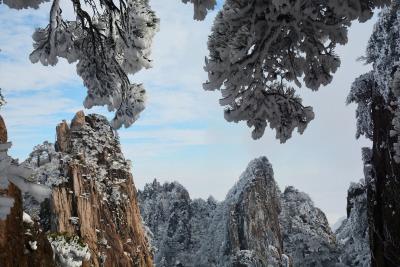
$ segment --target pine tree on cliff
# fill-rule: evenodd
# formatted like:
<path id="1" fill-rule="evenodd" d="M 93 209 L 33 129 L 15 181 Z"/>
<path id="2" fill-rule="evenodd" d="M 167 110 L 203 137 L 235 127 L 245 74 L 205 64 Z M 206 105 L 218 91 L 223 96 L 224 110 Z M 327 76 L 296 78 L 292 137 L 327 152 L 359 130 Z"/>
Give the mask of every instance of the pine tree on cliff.
<path id="1" fill-rule="evenodd" d="M 400 111 L 399 107 L 400 93 L 400 1 L 395 0 L 390 7 L 383 10 L 375 27 L 367 48 L 366 63 L 372 63 L 373 67 L 372 71 L 361 76 L 355 80 L 348 98 L 348 102 L 354 102 L 358 104 L 356 115 L 358 127 L 356 137 L 363 135 L 373 141 L 372 150 L 364 149 L 364 156 L 367 187 L 369 230 L 372 266 L 400 266 L 400 179 Z"/>

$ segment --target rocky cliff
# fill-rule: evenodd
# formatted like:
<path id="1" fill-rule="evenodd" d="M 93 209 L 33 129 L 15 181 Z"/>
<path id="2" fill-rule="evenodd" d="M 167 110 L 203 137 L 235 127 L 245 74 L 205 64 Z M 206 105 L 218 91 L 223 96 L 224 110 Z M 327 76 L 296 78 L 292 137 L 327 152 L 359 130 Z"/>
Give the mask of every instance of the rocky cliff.
<path id="1" fill-rule="evenodd" d="M 339 262 L 338 258 L 339 254 L 339 248 L 337 244 L 335 235 L 331 231 L 329 224 L 324 213 L 314 205 L 312 201 L 308 195 L 290 186 L 285 189 L 281 196 L 282 210 L 280 216 L 281 230 L 283 234 L 283 240 L 284 252 L 290 256 L 293 262 L 294 266 L 320 266 L 322 267 L 337 266 Z"/>
<path id="2" fill-rule="evenodd" d="M 225 200 L 219 203 L 210 197 L 207 201 L 199 199 L 191 200 L 187 191 L 178 183 L 168 183 L 161 185 L 156 181 L 146 186 L 143 191 L 139 191 L 139 202 L 143 218 L 153 235 L 153 245 L 157 248 L 155 256 L 156 266 L 289 266 L 289 258 L 283 254 L 282 239 L 279 221 L 280 203 L 280 192 L 274 180 L 272 168 L 266 157 L 262 157 L 251 162 L 236 184 L 229 192 Z"/>
<path id="3" fill-rule="evenodd" d="M 152 243 L 155 247 L 156 251 L 154 260 L 157 266 L 178 266 L 182 267 L 191 266 L 201 267 L 206 266 L 235 266 L 246 267 L 269 266 L 364 266 L 370 262 L 367 237 L 365 237 L 366 228 L 366 200 L 364 187 L 354 184 L 349 188 L 348 205 L 348 219 L 343 222 L 336 235 L 331 230 L 324 213 L 316 207 L 308 195 L 292 187 L 287 187 L 282 194 L 274 180 L 272 167 L 265 156 L 252 161 L 222 202 L 218 202 L 211 197 L 206 200 L 198 199 L 192 200 L 184 187 L 177 182 L 161 184 L 156 181 L 146 185 L 143 191 L 139 191 L 139 203 L 144 222 L 152 233 Z"/>
<path id="4" fill-rule="evenodd" d="M 371 265 L 371 260 L 369 244 L 369 235 L 367 211 L 367 187 L 363 179 L 358 183 L 352 183 L 348 191 L 347 202 L 347 217 L 336 231 L 337 238 L 342 250 L 340 257 L 342 262 L 347 266 L 354 266 L 367 267 Z"/>
<path id="5" fill-rule="evenodd" d="M 176 182 L 161 184 L 155 180 L 136 195 L 136 190 L 130 172 L 130 163 L 122 155 L 118 138 L 104 117 L 97 115 L 86 116 L 79 111 L 69 126 L 65 121 L 57 126 L 57 139 L 55 145 L 48 142 L 36 146 L 23 165 L 33 171 L 28 185 L 9 178 L 7 184 L 0 180 L 0 266 L 153 266 L 152 253 L 157 267 L 185 266 L 206 267 L 323 266 L 369 266 L 370 262 L 368 240 L 366 186 L 363 181 L 351 185 L 348 192 L 347 217 L 334 235 L 331 230 L 323 212 L 315 207 L 309 196 L 292 187 L 286 188 L 282 194 L 275 182 L 271 165 L 265 157 L 252 160 L 224 201 L 219 202 L 212 198 L 192 200 L 184 187 Z M 7 133 L 0 121 L 0 141 L 7 142 Z M 8 157 L 3 150 L 10 146 L 0 144 L 1 156 Z M 43 188 L 51 191 L 51 195 L 47 194 Z M 146 225 L 142 225 L 141 214 Z"/>
<path id="6" fill-rule="evenodd" d="M 13 183 L 9 181 L 9 177 L 0 177 L 0 266 L 8 267 L 43 266 L 54 266 L 53 254 L 48 240 L 37 224 L 32 221 L 28 215 L 23 212 L 23 202 L 21 190 Z M 1 168 L 5 168 L 5 165 L 9 160 L 14 161 L 6 154 L 8 146 L 3 146 L 7 144 L 7 130 L 4 121 L 0 115 L 0 148 Z M 3 175 L 8 174 L 6 170 L 0 171 Z M 12 162 L 13 166 L 17 166 L 17 162 Z"/>
<path id="7" fill-rule="evenodd" d="M 152 259 L 152 253 L 142 223 L 136 197 L 136 191 L 130 171 L 130 162 L 124 159 L 120 146 L 118 138 L 105 118 L 98 115 L 85 115 L 79 111 L 69 125 L 64 121 L 56 127 L 57 139 L 54 147 L 51 143 L 45 143 L 36 147 L 24 164 L 34 169 L 33 182 L 39 183 L 51 188 L 52 192 L 50 199 L 41 204 L 33 200 L 29 195 L 25 195 L 25 209 L 32 217 L 40 222 L 43 230 L 47 232 L 57 263 L 62 266 L 119 266 L 153 266 Z"/>

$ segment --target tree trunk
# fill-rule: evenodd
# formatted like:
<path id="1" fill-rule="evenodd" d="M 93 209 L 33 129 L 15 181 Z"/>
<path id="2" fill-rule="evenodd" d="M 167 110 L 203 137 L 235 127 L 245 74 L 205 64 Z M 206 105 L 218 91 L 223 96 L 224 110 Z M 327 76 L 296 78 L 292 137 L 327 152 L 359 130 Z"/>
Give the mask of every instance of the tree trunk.
<path id="1" fill-rule="evenodd" d="M 367 192 L 368 202 L 368 217 L 370 242 L 372 261 L 371 266 L 388 267 L 400 267 L 400 165 L 394 161 L 392 148 L 397 139 L 390 136 L 390 131 L 392 127 L 393 112 L 389 109 L 389 106 L 382 96 L 374 97 L 372 108 L 372 117 L 374 126 L 372 156 L 371 162 L 373 167 L 371 175 L 367 182 L 368 184 Z M 389 99 L 394 99 L 390 96 Z"/>

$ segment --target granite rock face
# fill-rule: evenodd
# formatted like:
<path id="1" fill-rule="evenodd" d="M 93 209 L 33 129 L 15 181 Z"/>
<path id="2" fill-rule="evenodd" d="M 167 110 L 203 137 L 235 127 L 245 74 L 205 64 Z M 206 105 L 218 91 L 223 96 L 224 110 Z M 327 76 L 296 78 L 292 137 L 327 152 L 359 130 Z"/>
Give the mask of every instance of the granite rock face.
<path id="1" fill-rule="evenodd" d="M 6 143 L 8 138 L 7 133 L 7 129 L 4 121 L 2 117 L 0 115 L 0 143 L 4 144 L 5 143 Z"/>
<path id="2" fill-rule="evenodd" d="M 321 210 L 314 206 L 313 202 L 307 194 L 299 191 L 293 187 L 289 186 L 285 190 L 281 195 L 282 211 L 280 215 L 281 229 L 283 236 L 283 242 L 284 252 L 291 257 L 294 266 L 338 266 L 339 262 L 338 258 L 339 254 L 339 248 L 334 234 L 331 230 L 325 215 Z"/>
<path id="3" fill-rule="evenodd" d="M 256 267 L 261 266 L 364 266 L 370 262 L 368 244 L 368 239 L 365 235 L 367 222 L 366 213 L 367 212 L 365 187 L 354 184 L 349 189 L 348 219 L 343 222 L 336 234 L 332 232 L 324 213 L 316 207 L 308 195 L 290 186 L 281 193 L 274 179 L 271 165 L 264 156 L 251 162 L 236 184 L 228 193 L 224 201 L 218 202 L 210 196 L 207 200 L 197 199 L 192 200 L 184 187 L 177 182 L 161 184 L 156 180 L 146 185 L 143 191 L 139 191 L 139 203 L 144 222 L 149 227 L 155 252 L 154 263 L 158 266 L 202 267 L 211 266 Z"/>
<path id="4" fill-rule="evenodd" d="M 23 203 L 22 192 L 13 182 L 8 182 L 0 185 L 0 212 L 4 218 L 0 218 L 0 266 L 8 267 L 21 266 L 19 267 L 32 266 L 54 266 L 53 254 L 49 243 L 46 237 L 37 224 L 32 221 L 28 220 L 29 216 L 23 213 Z M 0 117 L 0 144 L 7 144 L 7 130 L 1 115 Z"/>
<path id="5" fill-rule="evenodd" d="M 69 126 L 65 121 L 57 126 L 57 138 L 55 146 L 49 143 L 45 143 L 36 147 L 24 164 L 31 167 L 34 171 L 33 181 L 46 185 L 52 189 L 51 199 L 39 205 L 27 196 L 25 207 L 26 211 L 41 222 L 43 229 L 47 233 L 58 264 L 66 266 L 153 266 L 152 253 L 141 218 L 137 201 L 136 191 L 130 169 L 130 162 L 125 159 L 121 151 L 119 141 L 107 119 L 98 115 L 85 115 L 79 111 Z"/>
<path id="6" fill-rule="evenodd" d="M 0 266 L 8 267 L 47 266 L 55 266 L 52 250 L 50 244 L 45 235 L 39 227 L 38 224 L 28 221 L 24 217 L 27 215 L 23 213 L 22 198 L 21 192 L 15 184 L 10 183 L 7 189 L 0 189 L 0 194 L 2 197 L 6 196 L 13 199 L 13 207 L 5 220 L 0 220 Z"/>
<path id="7" fill-rule="evenodd" d="M 358 183 L 352 183 L 348 190 L 347 203 L 347 218 L 342 223 L 340 227 L 335 231 L 338 242 L 341 246 L 342 251 L 341 256 L 341 261 L 347 266 L 354 266 L 367 267 L 371 265 L 371 259 L 369 243 L 369 235 L 367 211 L 367 188 L 363 179 Z"/>
<path id="8" fill-rule="evenodd" d="M 201 199 L 191 200 L 186 189 L 176 182 L 162 185 L 156 181 L 151 184 L 146 185 L 143 191 L 139 191 L 139 202 L 143 219 L 152 232 L 153 244 L 156 248 L 155 259 L 156 266 L 276 266 L 289 266 L 289 259 L 283 252 L 279 220 L 280 204 L 280 192 L 273 178 L 272 167 L 266 158 L 262 157 L 251 162 L 237 183 L 230 191 L 224 201 L 218 202 L 211 197 L 206 201 Z"/>

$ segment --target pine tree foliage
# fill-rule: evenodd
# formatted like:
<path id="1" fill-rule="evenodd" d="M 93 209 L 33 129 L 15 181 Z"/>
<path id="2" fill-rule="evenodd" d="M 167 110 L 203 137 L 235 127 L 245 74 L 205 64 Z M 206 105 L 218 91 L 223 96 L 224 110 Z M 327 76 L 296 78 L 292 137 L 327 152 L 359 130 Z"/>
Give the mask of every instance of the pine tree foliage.
<path id="1" fill-rule="evenodd" d="M 347 40 L 347 30 L 353 20 L 366 21 L 372 16 L 373 9 L 389 4 L 390 0 L 226 0 L 224 6 L 217 16 L 208 43 L 209 55 L 206 59 L 205 69 L 208 73 L 208 80 L 204 85 L 205 90 L 221 90 L 222 98 L 220 102 L 225 108 L 225 118 L 229 121 L 246 121 L 249 127 L 253 127 L 253 138 L 261 138 L 267 125 L 276 130 L 276 137 L 282 142 L 290 138 L 295 127 L 301 134 L 314 116 L 312 108 L 303 105 L 290 84 L 294 83 L 298 88 L 302 85 L 301 81 L 312 90 L 316 90 L 332 81 L 332 76 L 341 63 L 334 50 L 337 44 L 345 44 Z M 159 20 L 151 9 L 147 0 L 70 0 L 73 4 L 77 17 L 77 21 L 64 21 L 61 15 L 60 0 L 52 0 L 49 25 L 45 28 L 39 29 L 34 33 L 34 50 L 30 57 L 32 62 L 40 62 L 45 65 L 55 65 L 60 57 L 72 62 L 78 62 L 77 71 L 89 91 L 83 105 L 89 108 L 96 105 L 106 105 L 110 111 L 116 111 L 112 124 L 115 128 L 131 126 L 145 106 L 145 91 L 142 85 L 130 83 L 127 75 L 134 74 L 141 69 L 151 67 L 150 50 L 153 37 L 158 28 Z M 201 20 L 216 6 L 216 0 L 180 0 L 194 5 L 194 19 Z M 45 0 L 3 0 L 8 6 L 19 9 L 31 7 L 36 8 Z"/>
<path id="2" fill-rule="evenodd" d="M 357 125 L 356 138 L 358 138 L 362 135 L 372 140 L 373 136 L 373 124 L 371 116 L 372 102 L 372 96 L 374 92 L 375 88 L 375 82 L 373 73 L 372 71 L 362 75 L 355 80 L 352 85 L 351 90 L 346 100 L 347 104 L 354 102 L 358 103 L 356 111 Z"/>
<path id="3" fill-rule="evenodd" d="M 367 48 L 366 55 L 366 63 L 373 64 L 373 70 L 377 85 L 378 92 L 387 100 L 390 92 L 390 87 L 393 76 L 399 64 L 400 56 L 400 51 L 399 47 L 400 41 L 400 1 L 395 0 L 389 8 L 385 8 L 379 15 L 379 19 L 375 26 L 373 33 L 370 38 Z"/>
<path id="4" fill-rule="evenodd" d="M 3 0 L 4 4 L 8 5 L 10 8 L 17 9 L 24 9 L 31 8 L 38 9 L 40 4 L 45 3 L 43 2 L 48 2 L 51 0 Z M 2 1 L 0 0 L 0 5 Z"/>
<path id="5" fill-rule="evenodd" d="M 77 17 L 76 21 L 65 21 L 62 16 L 62 0 L 52 0 L 49 23 L 47 27 L 37 29 L 33 35 L 34 49 L 30 56 L 30 60 L 34 63 L 39 62 L 44 65 L 56 65 L 59 58 L 65 58 L 69 63 L 77 62 L 77 71 L 87 89 L 87 96 L 83 103 L 86 108 L 91 108 L 95 106 L 107 106 L 109 111 L 116 111 L 112 124 L 114 128 L 118 129 L 123 125 L 128 128 L 138 117 L 140 113 L 145 108 L 146 92 L 142 84 L 135 84 L 130 82 L 128 75 L 134 74 L 144 68 L 149 68 L 153 65 L 150 59 L 152 41 L 155 34 L 158 30 L 159 20 L 150 8 L 148 0 L 71 0 Z M 185 3 L 192 3 L 194 7 L 194 19 L 203 20 L 208 12 L 214 8 L 217 0 L 181 0 Z M 50 0 L 4 0 L 3 3 L 14 9 L 38 8 L 40 4 Z"/>
<path id="6" fill-rule="evenodd" d="M 356 112 L 357 122 L 357 130 L 356 137 L 363 135 L 372 140 L 373 138 L 373 123 L 371 119 L 373 99 L 378 96 L 382 97 L 386 102 L 389 109 L 393 111 L 394 117 L 392 123 L 393 130 L 390 133 L 392 137 L 397 137 L 398 141 L 393 144 L 394 158 L 396 162 L 400 162 L 400 112 L 399 108 L 400 86 L 400 1 L 395 0 L 390 7 L 384 9 L 380 14 L 379 19 L 375 26 L 374 31 L 368 43 L 365 59 L 366 63 L 372 64 L 373 70 L 366 74 L 362 75 L 354 81 L 346 103 L 357 103 L 358 107 Z"/>
<path id="7" fill-rule="evenodd" d="M 194 20 L 204 20 L 208 12 L 208 11 L 213 10 L 216 5 L 216 0 L 182 0 L 183 3 L 192 3 L 194 7 Z"/>
<path id="8" fill-rule="evenodd" d="M 332 74 L 339 68 L 340 60 L 334 50 L 337 44 L 347 44 L 347 30 L 353 20 L 366 21 L 371 17 L 373 8 L 389 4 L 389 0 L 366 1 L 362 0 L 325 1 L 285 0 L 227 0 L 215 20 L 211 35 L 208 42 L 209 55 L 206 59 L 205 69 L 208 73 L 208 80 L 204 85 L 205 90 L 220 90 L 222 94 L 221 105 L 225 107 L 225 116 L 228 121 L 247 121 L 249 127 L 253 127 L 253 138 L 261 137 L 268 122 L 272 128 L 277 129 L 277 138 L 283 142 L 290 137 L 289 133 L 297 126 L 301 133 L 313 117 L 312 108 L 301 105 L 300 98 L 296 97 L 297 104 L 290 107 L 286 104 L 276 104 L 277 100 L 292 104 L 292 95 L 281 94 L 278 98 L 271 98 L 269 94 L 277 92 L 282 83 L 294 83 L 299 87 L 301 86 L 300 77 L 309 89 L 316 90 L 332 81 Z M 277 116 L 284 118 L 279 120 L 281 124 L 278 128 L 270 119 Z M 291 109 L 290 116 L 281 111 Z M 258 110 L 261 102 L 266 109 Z M 292 116 L 293 112 L 303 116 Z M 263 116 L 258 115 L 263 112 Z"/>
<path id="9" fill-rule="evenodd" d="M 37 29 L 33 35 L 34 49 L 30 56 L 30 60 L 34 63 L 39 62 L 44 65 L 56 65 L 59 58 L 65 58 L 69 63 L 77 62 L 77 72 L 81 77 L 88 91 L 83 105 L 88 108 L 107 105 L 109 111 L 116 111 L 112 124 L 116 128 L 123 126 L 128 127 L 138 118 L 139 114 L 145 107 L 145 90 L 141 84 L 131 84 L 128 75 L 134 74 L 143 68 L 150 68 L 152 63 L 150 59 L 151 46 L 154 35 L 158 30 L 159 20 L 151 9 L 147 0 L 121 0 L 117 3 L 110 0 L 103 0 L 98 2 L 90 0 L 71 0 L 73 4 L 77 17 L 76 21 L 67 21 L 62 18 L 61 0 L 53 0 L 50 12 L 49 23 L 47 27 Z M 30 0 L 25 0 L 26 6 L 33 6 Z"/>
<path id="10" fill-rule="evenodd" d="M 373 142 L 371 153 L 365 153 L 369 150 L 363 150 L 363 157 L 367 159 L 364 167 L 366 179 L 369 234 L 369 241 L 371 249 L 371 266 L 400 266 L 400 233 L 399 229 L 400 219 L 398 209 L 400 201 L 398 192 L 400 187 L 398 179 L 400 171 L 400 111 L 399 107 L 400 101 L 399 73 L 400 51 L 399 47 L 400 41 L 400 0 L 393 0 L 391 6 L 383 10 L 380 15 L 368 44 L 366 56 L 366 62 L 372 64 L 371 78 L 372 86 L 363 86 L 357 80 L 354 84 L 351 94 L 356 95 L 354 89 L 360 93 L 352 100 L 360 106 L 365 106 L 366 100 L 371 104 L 369 109 L 365 109 L 371 116 L 372 122 L 369 126 L 362 122 L 362 117 L 358 116 L 358 132 L 369 133 L 367 137 L 371 138 Z M 365 98 L 369 95 L 370 99 Z"/>

